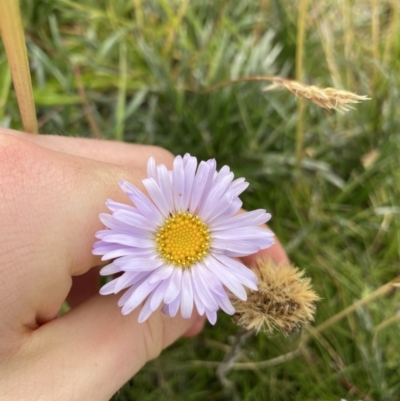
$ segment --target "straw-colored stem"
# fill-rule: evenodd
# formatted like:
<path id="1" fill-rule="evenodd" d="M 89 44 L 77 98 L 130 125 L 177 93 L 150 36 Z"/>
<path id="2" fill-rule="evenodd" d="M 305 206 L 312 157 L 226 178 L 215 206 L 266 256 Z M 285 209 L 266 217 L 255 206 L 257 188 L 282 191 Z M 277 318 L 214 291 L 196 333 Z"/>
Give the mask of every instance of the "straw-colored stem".
<path id="1" fill-rule="evenodd" d="M 305 33 L 306 18 L 307 10 L 308 0 L 301 0 L 300 2 L 298 15 L 297 26 L 296 55 L 296 81 L 301 82 L 303 78 L 303 68 Z M 296 141 L 296 164 L 297 168 L 300 168 L 303 150 L 304 132 L 304 117 L 305 105 L 303 99 L 298 99 L 297 114 Z"/>
<path id="2" fill-rule="evenodd" d="M 370 99 L 366 96 L 361 96 L 347 91 L 339 90 L 332 88 L 322 88 L 283 78 L 276 76 L 249 76 L 231 80 L 226 80 L 209 87 L 202 90 L 196 90 L 188 88 L 186 89 L 197 93 L 205 94 L 224 87 L 243 82 L 271 82 L 272 84 L 262 90 L 269 91 L 277 89 L 285 89 L 291 92 L 298 98 L 306 99 L 321 107 L 329 110 L 334 109 L 343 112 L 349 111 L 353 108 L 352 105 L 361 101 Z"/>
<path id="3" fill-rule="evenodd" d="M 375 62 L 380 61 L 379 46 L 380 38 L 379 15 L 379 8 L 377 0 L 371 0 L 372 18 L 371 24 L 372 44 L 372 55 Z M 378 71 L 375 65 L 373 79 L 374 87 L 376 88 L 378 76 Z"/>
<path id="4" fill-rule="evenodd" d="M 3 119 L 4 115 L 5 108 L 10 91 L 12 79 L 11 78 L 10 69 L 9 71 L 8 65 L 4 65 L 4 67 L 0 72 L 0 83 L 1 81 L 0 90 L 0 121 Z"/>
<path id="5" fill-rule="evenodd" d="M 355 311 L 362 306 L 392 291 L 396 283 L 400 282 L 400 277 L 397 278 L 386 284 L 380 287 L 376 290 L 367 296 L 357 301 L 340 312 L 336 314 L 319 325 L 313 329 L 316 331 L 321 332 L 332 326 L 340 320 L 351 313 Z"/>
<path id="6" fill-rule="evenodd" d="M 265 82 L 274 82 L 277 77 L 271 76 L 245 76 L 247 77 L 242 77 L 235 79 L 231 79 L 222 81 L 218 83 L 208 87 L 204 89 L 196 90 L 192 90 L 188 88 L 187 90 L 193 91 L 202 94 L 206 94 L 230 85 L 245 82 L 254 82 L 258 81 Z"/>
<path id="7" fill-rule="evenodd" d="M 1 34 L 9 65 L 16 94 L 24 130 L 29 133 L 38 133 L 38 126 L 35 108 L 29 67 L 24 33 L 18 0 L 0 0 L 0 24 Z"/>
<path id="8" fill-rule="evenodd" d="M 352 45 L 354 41 L 353 26 L 352 9 L 349 0 L 345 0 L 341 2 L 342 6 L 342 17 L 344 26 L 343 33 L 344 39 L 343 37 L 344 43 L 344 56 L 347 66 L 351 63 L 352 59 L 352 55 L 351 53 L 352 49 Z M 350 68 L 346 67 L 345 71 L 346 75 L 346 85 L 350 85 L 351 79 Z"/>

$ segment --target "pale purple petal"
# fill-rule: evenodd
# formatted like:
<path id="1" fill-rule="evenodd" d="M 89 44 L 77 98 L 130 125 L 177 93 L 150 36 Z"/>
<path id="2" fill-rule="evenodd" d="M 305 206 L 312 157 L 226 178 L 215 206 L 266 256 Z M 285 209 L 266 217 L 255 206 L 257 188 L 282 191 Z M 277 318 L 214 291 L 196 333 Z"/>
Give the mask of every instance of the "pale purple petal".
<path id="1" fill-rule="evenodd" d="M 139 259 L 152 260 L 159 259 L 158 255 L 154 250 L 150 250 L 139 248 L 131 248 L 136 250 L 135 254 L 133 255 L 129 255 L 123 256 L 117 259 L 112 263 L 114 263 L 120 266 L 122 266 L 126 263 L 135 262 L 139 257 Z"/>
<path id="2" fill-rule="evenodd" d="M 174 267 L 170 265 L 163 265 L 153 272 L 149 277 L 149 284 L 154 283 L 168 279 L 172 274 L 174 271 Z"/>
<path id="3" fill-rule="evenodd" d="M 262 227 L 244 227 L 240 228 L 225 230 L 223 231 L 213 232 L 213 237 L 223 239 L 234 240 L 235 238 L 241 240 L 250 240 L 252 241 L 260 237 L 265 237 L 270 238 L 274 236 L 272 232 Z"/>
<path id="4" fill-rule="evenodd" d="M 107 291 L 113 290 L 111 292 L 115 294 L 124 288 L 120 285 L 122 284 L 120 280 L 122 276 L 120 276 L 103 286 L 100 290 L 100 294 L 104 295 L 108 294 L 112 293 Z M 131 274 L 128 281 L 127 279 L 126 281 L 127 276 L 123 279 L 123 283 L 128 284 L 125 288 L 139 282 L 139 281 L 145 277 L 145 275 L 138 273 L 140 274 Z M 112 285 L 109 283 L 113 283 Z M 120 300 L 121 301 L 122 297 Z"/>
<path id="5" fill-rule="evenodd" d="M 112 249 L 119 249 L 120 245 L 119 247 L 118 244 L 109 244 L 105 243 L 102 241 L 98 241 L 94 243 L 93 246 L 94 251 L 93 252 L 97 250 L 98 253 L 100 248 L 100 250 L 103 250 L 103 248 L 105 248 L 104 251 L 107 252 Z M 96 254 L 95 252 L 94 254 Z M 116 247 L 118 248 L 115 248 Z"/>
<path id="6" fill-rule="evenodd" d="M 231 175 L 227 175 L 217 182 L 209 193 L 207 198 L 200 206 L 198 212 L 199 216 L 202 217 L 208 213 L 208 209 L 212 207 L 225 193 L 232 179 L 233 174 Z"/>
<path id="7" fill-rule="evenodd" d="M 164 264 L 163 260 L 158 259 L 142 258 L 131 259 L 129 262 L 122 263 L 118 260 L 113 263 L 120 267 L 121 271 L 132 272 L 137 272 L 144 271 L 151 272 L 155 270 Z"/>
<path id="8" fill-rule="evenodd" d="M 183 164 L 184 168 L 185 168 L 188 162 L 192 159 L 196 159 L 196 163 L 197 163 L 197 159 L 189 154 L 190 153 L 185 153 L 185 155 L 183 157 Z"/>
<path id="9" fill-rule="evenodd" d="M 183 197 L 181 207 L 184 212 L 189 208 L 189 203 L 191 199 L 192 191 L 197 164 L 197 159 L 194 157 L 184 158 L 184 186 Z"/>
<path id="10" fill-rule="evenodd" d="M 215 294 L 222 295 L 226 292 L 220 280 L 213 274 L 203 265 L 206 261 L 203 261 L 203 264 L 198 264 L 196 267 L 198 271 L 198 273 L 204 280 L 208 289 Z"/>
<path id="11" fill-rule="evenodd" d="M 218 239 L 213 239 L 211 246 L 217 250 L 221 250 L 225 254 L 229 254 L 226 252 L 234 253 L 238 256 L 245 256 L 253 254 L 257 252 L 261 249 L 258 245 L 249 242 L 243 241 L 236 241 L 234 242 L 226 240 Z"/>
<path id="12" fill-rule="evenodd" d="M 182 317 L 187 319 L 191 316 L 193 308 L 193 295 L 191 275 L 189 270 L 185 269 L 183 272 L 182 278 L 181 299 L 181 313 Z"/>
<path id="13" fill-rule="evenodd" d="M 142 229 L 145 228 L 152 231 L 155 231 L 157 227 L 157 223 L 156 219 L 149 219 L 144 216 L 140 214 L 129 211 L 122 210 L 114 212 L 113 217 L 118 220 L 129 225 Z"/>
<path id="14" fill-rule="evenodd" d="M 121 245 L 117 249 L 117 244 L 107 244 L 115 247 L 112 249 L 107 249 L 104 253 L 102 260 L 106 260 L 128 256 L 136 257 L 141 256 L 139 257 L 145 256 L 149 257 L 153 257 L 154 252 L 152 249 L 146 248 L 124 247 Z M 95 254 L 94 252 L 93 250 L 93 254 Z"/>
<path id="15" fill-rule="evenodd" d="M 137 213 L 143 216 L 147 219 L 157 224 L 161 224 L 163 220 L 162 214 L 158 210 L 152 202 L 145 196 L 143 192 L 131 184 L 125 181 L 121 181 L 120 185 L 123 190 L 137 207 Z"/>
<path id="16" fill-rule="evenodd" d="M 182 269 L 178 268 L 173 272 L 169 281 L 169 285 L 164 298 L 164 302 L 168 304 L 175 300 L 176 298 L 180 293 L 182 286 Z"/>
<path id="17" fill-rule="evenodd" d="M 148 230 L 142 229 L 135 227 L 129 227 L 131 228 L 127 230 L 117 229 L 110 230 L 112 229 L 106 229 L 98 231 L 95 233 L 95 237 L 99 239 L 103 239 L 111 235 L 115 235 L 119 234 L 123 235 L 127 235 L 131 237 L 134 237 L 146 239 L 153 238 L 154 234 L 150 233 Z"/>
<path id="18" fill-rule="evenodd" d="M 202 161 L 198 167 L 197 172 L 195 176 L 194 183 L 192 191 L 192 195 L 190 203 L 189 210 L 192 214 L 195 212 L 202 199 L 205 192 L 209 193 L 208 192 L 212 182 L 214 173 L 215 172 L 208 163 Z"/>
<path id="19" fill-rule="evenodd" d="M 153 240 L 136 237 L 131 236 L 126 234 L 112 234 L 113 231 L 110 230 L 111 234 L 107 236 L 102 239 L 102 241 L 110 243 L 118 243 L 123 245 L 132 246 L 140 248 L 154 248 L 154 242 Z"/>
<path id="20" fill-rule="evenodd" d="M 205 306 L 198 294 L 195 285 L 195 280 L 193 280 L 193 289 L 192 287 L 193 293 L 193 298 L 195 306 L 199 315 L 202 316 L 204 315 L 205 311 Z"/>
<path id="21" fill-rule="evenodd" d="M 259 209 L 253 211 L 240 214 L 241 215 L 236 215 L 224 220 L 219 219 L 209 224 L 213 231 L 217 231 L 231 229 L 239 228 L 249 226 L 257 226 L 265 223 L 270 220 L 271 216 L 268 212 L 267 214 L 264 209 Z"/>
<path id="22" fill-rule="evenodd" d="M 138 273 L 136 277 L 136 282 L 126 291 L 125 292 L 118 301 L 118 306 L 121 307 L 127 302 L 134 293 L 138 287 L 140 285 L 145 281 L 146 277 L 145 273 Z"/>
<path id="23" fill-rule="evenodd" d="M 257 277 L 252 270 L 241 263 L 232 258 L 219 254 L 212 255 L 224 265 L 228 267 L 231 272 L 237 277 L 239 278 L 242 283 L 251 289 L 257 291 L 257 285 L 258 281 Z"/>
<path id="24" fill-rule="evenodd" d="M 206 315 L 209 322 L 213 325 L 215 325 L 217 319 L 217 315 L 216 311 L 212 310 L 210 310 L 206 309 Z"/>
<path id="25" fill-rule="evenodd" d="M 219 215 L 215 220 L 216 221 L 222 221 L 233 216 L 234 215 L 239 212 L 243 204 L 241 200 L 238 198 L 234 198 L 230 203 L 228 208 Z"/>
<path id="26" fill-rule="evenodd" d="M 164 304 L 164 305 L 161 310 L 163 314 L 171 316 L 169 310 L 169 306 L 168 304 Z"/>
<path id="27" fill-rule="evenodd" d="M 156 182 L 158 182 L 158 178 L 157 169 L 154 157 L 150 157 L 148 161 L 147 168 L 147 175 L 149 178 L 153 178 Z"/>
<path id="28" fill-rule="evenodd" d="M 117 278 L 117 282 L 115 286 L 114 291 L 115 294 L 126 288 L 127 288 L 138 282 L 142 277 L 143 276 L 139 274 L 142 272 L 132 272 L 134 273 L 128 272 L 126 272 Z"/>
<path id="29" fill-rule="evenodd" d="M 209 258 L 204 261 L 208 270 L 220 280 L 224 285 L 228 289 L 241 300 L 247 300 L 247 295 L 246 291 L 243 286 L 237 278 L 232 274 L 229 271 L 226 267 L 214 258 Z"/>
<path id="30" fill-rule="evenodd" d="M 150 305 L 153 310 L 156 310 L 160 305 L 163 300 L 169 284 L 169 280 L 164 280 L 166 281 L 161 282 L 158 286 L 153 292 L 150 297 Z"/>
<path id="31" fill-rule="evenodd" d="M 216 174 L 216 160 L 214 159 L 210 159 L 206 161 L 206 162 Z"/>
<path id="32" fill-rule="evenodd" d="M 153 201 L 162 214 L 166 217 L 168 217 L 171 211 L 169 207 L 168 203 L 163 193 L 160 188 L 157 184 L 155 180 L 151 178 L 147 178 L 142 181 L 150 196 Z"/>
<path id="33" fill-rule="evenodd" d="M 102 286 L 99 292 L 102 295 L 106 295 L 113 294 L 114 292 L 115 287 L 117 283 L 118 278 L 116 278 Z"/>
<path id="34" fill-rule="evenodd" d="M 99 216 L 99 218 L 104 225 L 109 228 L 115 228 L 115 221 L 112 215 L 105 213 L 100 213 Z"/>
<path id="35" fill-rule="evenodd" d="M 217 309 L 219 305 L 215 302 L 214 295 L 210 293 L 209 285 L 210 283 L 206 281 L 206 278 L 203 278 L 201 266 L 195 265 L 192 269 L 192 274 L 194 287 L 196 291 L 198 297 L 201 301 L 204 306 L 208 309 Z M 218 293 L 220 293 L 222 286 L 218 286 Z M 224 293 L 224 291 L 221 292 Z"/>
<path id="36" fill-rule="evenodd" d="M 180 296 L 180 292 L 179 292 L 177 297 L 169 304 L 164 306 L 163 311 L 165 313 L 172 317 L 174 317 L 177 313 L 178 312 L 181 300 Z"/>
<path id="37" fill-rule="evenodd" d="M 100 270 L 100 275 L 104 276 L 109 275 L 110 275 L 121 272 L 121 270 L 119 266 L 115 265 L 115 263 L 111 263 L 107 265 Z"/>
<path id="38" fill-rule="evenodd" d="M 224 213 L 227 209 L 231 207 L 232 198 L 232 194 L 231 192 L 227 192 L 218 200 L 212 205 L 211 205 L 206 209 L 203 211 L 201 216 L 203 220 L 207 222 L 207 224 L 217 218 Z"/>
<path id="39" fill-rule="evenodd" d="M 216 299 L 219 305 L 224 312 L 230 315 L 233 315 L 235 312 L 235 310 L 229 299 L 229 298 L 226 294 L 223 296 L 216 296 Z"/>
<path id="40" fill-rule="evenodd" d="M 115 234 L 115 230 L 105 229 L 103 230 L 102 230 L 95 232 L 94 237 L 95 235 L 95 238 L 103 240 L 102 239 L 107 236 Z M 129 235 L 129 233 L 119 232 L 119 234 L 124 234 Z"/>
<path id="41" fill-rule="evenodd" d="M 134 207 L 130 205 L 128 205 L 113 201 L 109 199 L 106 201 L 106 205 L 110 211 L 111 210 L 113 212 L 120 210 L 124 210 L 128 211 L 137 212 L 137 208 Z"/>
<path id="42" fill-rule="evenodd" d="M 229 167 L 225 165 L 218 171 L 215 170 L 213 182 L 211 187 L 210 192 L 216 188 L 220 186 L 220 185 L 228 180 L 227 185 L 223 184 L 228 190 L 232 184 L 233 179 L 235 175 L 231 172 Z M 204 203 L 204 199 L 202 203 Z"/>
<path id="43" fill-rule="evenodd" d="M 213 184 L 216 183 L 225 177 L 229 175 L 232 175 L 232 180 L 233 178 L 233 176 L 228 165 L 224 165 L 220 170 L 215 172 Z"/>
<path id="44" fill-rule="evenodd" d="M 112 259 L 110 257 L 106 257 L 109 253 L 114 252 L 120 253 L 121 252 L 128 252 L 133 248 L 123 246 L 119 244 L 106 243 L 102 241 L 99 241 L 94 244 L 92 252 L 93 255 L 103 255 L 102 260 Z"/>
<path id="45" fill-rule="evenodd" d="M 238 178 L 231 183 L 230 188 L 234 194 L 235 196 L 239 196 L 240 194 L 246 190 L 249 184 L 250 183 L 246 182 L 244 178 Z"/>
<path id="46" fill-rule="evenodd" d="M 121 311 L 123 315 L 125 315 L 129 313 L 142 303 L 147 296 L 151 293 L 158 284 L 158 283 L 154 284 L 150 284 L 146 281 L 144 281 L 137 287 L 135 291 L 130 297 L 124 305 Z"/>
<path id="47" fill-rule="evenodd" d="M 151 315 L 154 311 L 154 309 L 152 309 L 150 304 L 151 302 L 149 297 L 146 301 L 142 308 L 138 317 L 138 322 L 141 323 L 145 322 Z"/>
<path id="48" fill-rule="evenodd" d="M 244 285 L 254 291 L 257 291 L 257 286 L 258 280 L 256 275 L 247 267 L 241 263 L 227 256 L 215 254 L 214 257 L 225 266 L 226 266 L 233 275 Z"/>
<path id="49" fill-rule="evenodd" d="M 175 208 L 175 211 L 182 211 L 182 204 L 184 188 L 184 175 L 183 162 L 181 157 L 177 156 L 174 161 L 173 168 L 172 185 L 172 189 Z"/>
<path id="50" fill-rule="evenodd" d="M 145 237 L 145 238 L 151 235 L 150 231 L 144 228 L 140 228 L 136 227 L 134 228 L 130 225 L 114 218 L 114 216 L 107 214 L 103 213 L 99 215 L 100 219 L 106 226 L 109 229 L 122 232 L 133 233 L 138 236 Z M 101 231 L 105 231 L 107 230 L 103 230 Z"/>
<path id="51" fill-rule="evenodd" d="M 171 213 L 174 209 L 174 204 L 172 192 L 172 188 L 171 179 L 169 175 L 168 171 L 164 165 L 159 165 L 158 167 L 159 183 L 160 190 L 161 190 L 166 203 L 167 203 L 169 212 Z"/>

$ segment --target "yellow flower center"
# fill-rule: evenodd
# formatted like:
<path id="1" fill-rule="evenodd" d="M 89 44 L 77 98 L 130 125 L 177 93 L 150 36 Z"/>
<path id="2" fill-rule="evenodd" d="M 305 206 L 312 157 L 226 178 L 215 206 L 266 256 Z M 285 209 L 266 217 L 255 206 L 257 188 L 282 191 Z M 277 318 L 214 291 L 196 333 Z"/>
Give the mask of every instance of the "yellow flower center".
<path id="1" fill-rule="evenodd" d="M 210 231 L 204 222 L 198 216 L 194 216 L 188 212 L 179 212 L 166 220 L 163 226 L 157 231 L 156 236 L 157 249 L 161 257 L 166 261 L 177 266 L 184 268 L 189 267 L 195 263 L 201 261 L 209 253 L 211 239 L 210 235 Z"/>

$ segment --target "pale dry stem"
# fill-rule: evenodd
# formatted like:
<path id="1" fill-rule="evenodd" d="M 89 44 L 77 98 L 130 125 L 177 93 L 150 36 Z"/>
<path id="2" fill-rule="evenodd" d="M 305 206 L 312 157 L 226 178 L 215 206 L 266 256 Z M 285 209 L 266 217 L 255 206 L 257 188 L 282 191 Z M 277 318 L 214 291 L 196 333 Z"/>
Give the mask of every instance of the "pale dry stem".
<path id="1" fill-rule="evenodd" d="M 334 109 L 340 112 L 346 112 L 355 108 L 350 105 L 359 103 L 366 100 L 370 100 L 370 98 L 365 95 L 358 95 L 348 91 L 327 87 L 329 88 L 322 88 L 312 85 L 308 85 L 297 81 L 274 76 L 249 76 L 231 80 L 223 81 L 202 90 L 187 89 L 199 93 L 209 93 L 215 90 L 238 83 L 249 82 L 269 82 L 272 84 L 262 89 L 265 91 L 269 91 L 277 89 L 286 89 L 298 97 L 306 99 L 323 108 L 330 110 Z"/>
<path id="2" fill-rule="evenodd" d="M 342 90 L 338 90 L 333 88 L 322 88 L 312 85 L 307 85 L 296 81 L 279 78 L 272 79 L 272 84 L 265 88 L 264 91 L 268 91 L 283 88 L 287 89 L 297 97 L 307 99 L 321 107 L 329 110 L 334 109 L 341 112 L 346 112 L 354 108 L 351 104 L 356 104 L 362 101 L 371 99 L 366 96 L 358 95 L 354 93 Z"/>

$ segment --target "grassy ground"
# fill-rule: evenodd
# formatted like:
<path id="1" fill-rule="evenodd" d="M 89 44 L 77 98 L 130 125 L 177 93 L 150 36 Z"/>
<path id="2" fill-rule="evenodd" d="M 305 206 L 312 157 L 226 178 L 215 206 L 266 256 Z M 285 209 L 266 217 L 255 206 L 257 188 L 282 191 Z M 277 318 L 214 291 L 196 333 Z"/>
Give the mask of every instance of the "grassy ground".
<path id="1" fill-rule="evenodd" d="M 400 85 L 400 6 L 397 0 L 290 1 L 164 0 L 22 0 L 22 6 L 41 134 L 89 136 L 161 145 L 178 154 L 190 152 L 201 159 L 216 157 L 220 166 L 227 162 L 238 176 L 245 176 L 252 185 L 243 198 L 246 209 L 264 207 L 274 215 L 271 225 L 284 244 L 292 260 L 312 277 L 314 287 L 321 297 L 314 326 L 290 337 L 259 335 L 246 340 L 239 361 L 248 363 L 233 369 L 228 375 L 234 386 L 221 385 L 215 370 L 228 351 L 236 330 L 229 317 L 220 315 L 217 327 L 209 327 L 195 340 L 181 340 L 139 373 L 115 396 L 115 400 L 211 400 L 360 400 L 400 400 L 400 292 L 381 286 L 400 275 L 400 114 L 398 105 Z M 373 98 L 345 115 L 326 111 L 306 102 L 304 109 L 289 92 L 262 92 L 263 83 L 242 83 L 204 94 L 200 91 L 221 81 L 251 75 L 274 75 L 299 79 L 310 84 L 347 89 Z M 0 49 L 0 106 L 0 124 L 21 129 L 4 53 Z M 346 309 L 362 298 L 358 308 Z M 304 40 L 298 35 L 304 25 Z M 299 13 L 300 4 L 304 5 L 304 14 Z"/>

